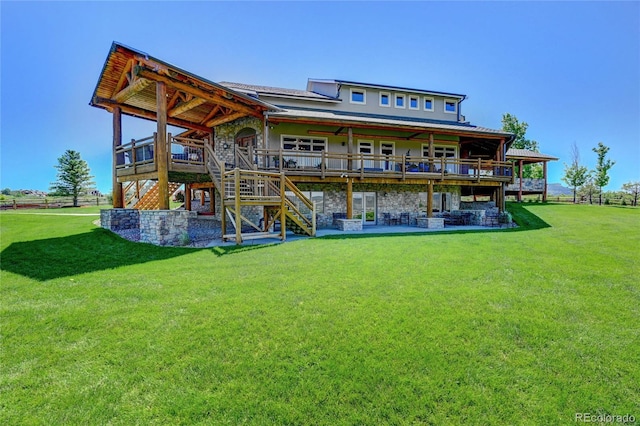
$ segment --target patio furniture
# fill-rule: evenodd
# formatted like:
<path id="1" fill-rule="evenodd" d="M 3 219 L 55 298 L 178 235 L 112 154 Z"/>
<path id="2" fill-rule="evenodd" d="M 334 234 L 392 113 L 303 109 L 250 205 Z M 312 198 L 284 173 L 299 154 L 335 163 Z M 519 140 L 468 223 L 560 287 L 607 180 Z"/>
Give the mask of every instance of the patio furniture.
<path id="1" fill-rule="evenodd" d="M 410 223 L 410 218 L 409 213 L 400 213 L 399 222 L 400 226 L 401 225 L 404 223 L 406 223 L 407 227 Z"/>

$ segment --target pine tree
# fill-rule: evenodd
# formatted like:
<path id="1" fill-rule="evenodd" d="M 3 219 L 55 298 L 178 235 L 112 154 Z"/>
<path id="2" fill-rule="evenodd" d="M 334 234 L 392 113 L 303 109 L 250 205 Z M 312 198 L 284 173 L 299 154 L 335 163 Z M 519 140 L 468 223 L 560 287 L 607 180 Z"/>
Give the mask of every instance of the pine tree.
<path id="1" fill-rule="evenodd" d="M 50 188 L 56 195 L 67 196 L 72 196 L 74 208 L 78 206 L 78 197 L 85 194 L 95 185 L 90 174 L 90 170 L 86 161 L 82 160 L 79 152 L 72 150 L 67 150 L 62 156 L 58 158 L 58 165 L 54 166 L 58 171 L 57 176 L 57 181 L 52 183 Z"/>

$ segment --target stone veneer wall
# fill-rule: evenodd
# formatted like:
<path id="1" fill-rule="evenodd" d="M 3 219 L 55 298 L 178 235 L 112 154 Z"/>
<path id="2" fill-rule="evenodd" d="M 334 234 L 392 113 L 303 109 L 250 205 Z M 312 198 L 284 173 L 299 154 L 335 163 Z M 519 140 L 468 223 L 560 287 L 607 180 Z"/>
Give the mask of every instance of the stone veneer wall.
<path id="1" fill-rule="evenodd" d="M 234 155 L 235 137 L 242 129 L 250 128 L 256 131 L 256 148 L 264 148 L 263 135 L 263 121 L 255 117 L 245 117 L 234 121 L 215 127 L 214 144 L 214 149 L 218 157 L 226 163 L 233 164 L 235 163 Z M 229 149 L 224 149 L 223 146 L 225 143 L 229 145 Z"/>
<path id="2" fill-rule="evenodd" d="M 100 212 L 100 220 L 102 228 L 114 231 L 139 229 L 140 222 L 139 213 L 140 211 L 135 209 L 115 208 L 114 209 L 102 210 Z"/>
<path id="3" fill-rule="evenodd" d="M 219 220 L 212 216 L 199 217 L 196 211 L 174 210 L 147 210 L 125 209 L 112 209 L 108 210 L 101 210 L 101 227 L 114 231 L 131 230 L 139 230 L 140 236 L 140 242 L 144 242 L 162 246 L 178 246 L 194 242 L 203 241 L 221 238 L 221 225 Z"/>
<path id="4" fill-rule="evenodd" d="M 418 216 L 426 211 L 426 205 L 421 205 L 419 194 L 427 192 L 427 188 L 415 185 L 360 184 L 353 183 L 353 192 L 376 192 L 378 220 L 381 224 L 382 213 L 400 214 L 398 213 L 410 213 L 410 223 L 415 224 Z M 298 188 L 302 191 L 324 191 L 324 212 L 317 215 L 317 228 L 326 228 L 333 227 L 333 213 L 346 213 L 346 184 L 299 184 Z M 456 186 L 434 185 L 434 192 L 447 192 L 452 194 L 451 209 L 456 210 L 460 208 L 460 188 Z"/>

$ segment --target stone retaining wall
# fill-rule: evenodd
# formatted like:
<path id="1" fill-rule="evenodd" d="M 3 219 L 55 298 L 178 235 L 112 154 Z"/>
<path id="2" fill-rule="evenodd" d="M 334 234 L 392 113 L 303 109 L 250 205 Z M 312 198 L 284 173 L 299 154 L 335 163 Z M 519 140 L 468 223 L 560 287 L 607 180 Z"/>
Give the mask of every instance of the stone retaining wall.
<path id="1" fill-rule="evenodd" d="M 221 238 L 221 222 L 213 216 L 198 216 L 196 211 L 174 210 L 147 210 L 125 209 L 111 209 L 109 210 L 101 210 L 101 227 L 113 231 L 138 230 L 140 236 L 139 241 L 161 246 L 181 246 L 200 241 L 206 241 Z"/>

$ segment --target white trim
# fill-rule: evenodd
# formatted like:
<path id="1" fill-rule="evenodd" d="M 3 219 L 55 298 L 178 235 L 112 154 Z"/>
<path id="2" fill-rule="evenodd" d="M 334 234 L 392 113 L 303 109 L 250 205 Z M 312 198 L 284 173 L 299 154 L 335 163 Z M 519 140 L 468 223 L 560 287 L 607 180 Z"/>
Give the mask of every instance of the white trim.
<path id="1" fill-rule="evenodd" d="M 409 95 L 407 105 L 408 109 L 415 110 L 419 110 L 420 108 L 420 97 L 416 95 Z M 416 102 L 416 106 L 414 107 L 411 106 L 411 102 L 414 98 Z"/>
<path id="2" fill-rule="evenodd" d="M 395 155 L 395 142 L 393 141 L 380 141 L 380 145 L 379 149 L 380 155 Z M 392 150 L 392 153 L 390 154 L 384 154 L 382 151 L 383 145 L 390 145 Z"/>
<path id="3" fill-rule="evenodd" d="M 324 144 L 324 150 L 327 151 L 328 138 L 326 137 L 312 136 L 314 137 L 308 136 L 295 135 L 285 134 L 280 134 L 280 148 L 284 150 L 284 139 L 287 138 L 295 139 L 296 141 L 295 143 L 297 147 L 300 143 L 300 140 L 307 141 L 313 147 L 313 143 L 310 141 L 322 141 Z M 318 151 L 312 151 L 310 152 L 320 152 Z M 302 143 L 307 143 L 306 141 Z"/>
<path id="4" fill-rule="evenodd" d="M 394 94 L 394 108 L 403 109 L 407 108 L 406 107 L 407 96 L 404 94 Z M 403 104 L 402 106 L 398 106 L 397 102 L 399 98 L 402 98 L 403 100 Z"/>
<path id="5" fill-rule="evenodd" d="M 444 105 L 443 109 L 444 113 L 455 114 L 457 114 L 458 110 L 458 104 L 456 99 L 445 98 L 444 101 Z M 447 110 L 447 104 L 449 103 L 453 103 L 454 107 L 454 110 L 452 111 Z"/>
<path id="6" fill-rule="evenodd" d="M 391 92 L 379 92 L 379 106 L 383 107 L 387 107 L 387 108 L 391 107 L 392 97 L 390 93 Z M 386 95 L 387 97 L 388 102 L 386 105 L 382 103 L 382 99 L 383 95 Z"/>
<path id="7" fill-rule="evenodd" d="M 355 88 L 350 88 L 350 92 L 349 101 L 351 104 L 355 104 L 362 105 L 366 104 L 366 91 L 365 89 Z M 353 97 L 354 93 L 361 93 L 363 98 L 363 102 L 355 101 L 353 99 Z"/>
<path id="8" fill-rule="evenodd" d="M 424 98 L 423 96 L 423 108 L 425 111 L 434 112 L 435 106 L 435 100 L 434 98 L 429 96 L 425 96 Z M 429 110 L 426 106 L 426 101 L 429 100 L 431 101 L 431 107 Z"/>

